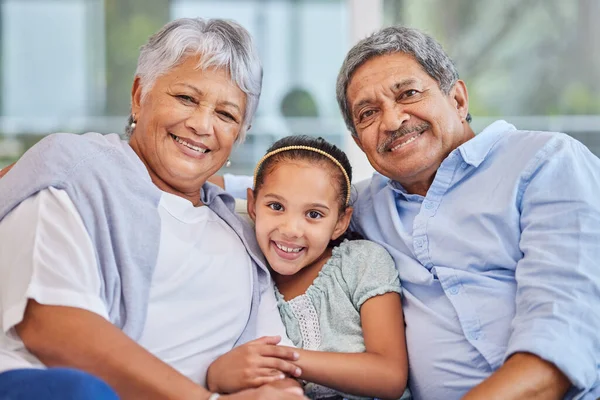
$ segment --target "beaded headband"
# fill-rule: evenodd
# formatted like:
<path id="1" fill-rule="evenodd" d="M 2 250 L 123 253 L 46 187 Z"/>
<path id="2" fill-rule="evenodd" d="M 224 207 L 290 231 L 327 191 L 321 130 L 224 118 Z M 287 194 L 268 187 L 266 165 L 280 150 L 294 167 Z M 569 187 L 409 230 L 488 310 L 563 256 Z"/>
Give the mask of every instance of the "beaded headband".
<path id="1" fill-rule="evenodd" d="M 274 155 L 285 151 L 294 150 L 305 150 L 314 152 L 322 155 L 326 157 L 332 161 L 336 165 L 340 168 L 345 178 L 347 185 L 348 191 L 346 199 L 345 205 L 348 206 L 350 199 L 351 189 L 350 180 L 347 173 L 345 169 L 340 162 L 328 153 L 322 150 L 315 148 L 307 146 L 297 145 L 293 145 L 277 149 L 270 152 L 263 156 L 257 164 L 255 168 L 254 174 L 253 187 L 256 187 L 256 182 L 258 173 L 261 166 L 265 160 Z"/>

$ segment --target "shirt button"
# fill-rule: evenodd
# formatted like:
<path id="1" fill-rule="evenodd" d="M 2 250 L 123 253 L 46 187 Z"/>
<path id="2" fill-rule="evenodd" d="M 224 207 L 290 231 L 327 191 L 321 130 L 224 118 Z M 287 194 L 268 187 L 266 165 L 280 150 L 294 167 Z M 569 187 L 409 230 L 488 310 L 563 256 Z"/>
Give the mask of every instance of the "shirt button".
<path id="1" fill-rule="evenodd" d="M 455 295 L 459 293 L 459 289 L 455 286 L 454 286 L 449 289 L 449 293 L 452 295 Z"/>
<path id="2" fill-rule="evenodd" d="M 434 205 L 432 202 L 428 201 L 426 201 L 424 205 L 426 209 L 430 210 L 431 209 L 435 206 Z"/>
<path id="3" fill-rule="evenodd" d="M 467 168 L 468 164 L 465 162 L 464 161 L 461 165 L 462 168 L 465 169 Z"/>
<path id="4" fill-rule="evenodd" d="M 417 239 L 415 243 L 417 247 L 422 247 L 424 242 L 424 240 L 422 239 Z"/>
<path id="5" fill-rule="evenodd" d="M 469 336 L 469 339 L 474 340 L 478 340 L 479 338 L 479 337 L 478 333 L 474 332 L 470 332 L 468 336 Z"/>

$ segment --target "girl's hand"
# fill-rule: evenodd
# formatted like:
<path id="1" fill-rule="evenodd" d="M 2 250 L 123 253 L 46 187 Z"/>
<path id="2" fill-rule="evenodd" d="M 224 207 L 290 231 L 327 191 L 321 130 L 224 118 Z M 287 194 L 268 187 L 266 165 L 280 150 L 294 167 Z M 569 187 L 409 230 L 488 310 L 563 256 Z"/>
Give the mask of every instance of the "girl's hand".
<path id="1" fill-rule="evenodd" d="M 207 372 L 207 385 L 210 391 L 221 393 L 231 393 L 250 388 L 256 388 L 265 384 L 284 379 L 287 375 L 298 378 L 301 374 L 300 368 L 290 361 L 296 361 L 299 356 L 294 348 L 277 346 L 281 338 L 277 336 L 265 336 L 235 348 L 218 358 L 212 363 Z"/>
<path id="2" fill-rule="evenodd" d="M 228 400 L 308 400 L 303 394 L 302 389 L 297 387 L 294 388 L 280 389 L 268 386 L 263 386 L 262 388 L 246 390 L 232 395 L 225 395 L 220 397 L 219 399 Z"/>

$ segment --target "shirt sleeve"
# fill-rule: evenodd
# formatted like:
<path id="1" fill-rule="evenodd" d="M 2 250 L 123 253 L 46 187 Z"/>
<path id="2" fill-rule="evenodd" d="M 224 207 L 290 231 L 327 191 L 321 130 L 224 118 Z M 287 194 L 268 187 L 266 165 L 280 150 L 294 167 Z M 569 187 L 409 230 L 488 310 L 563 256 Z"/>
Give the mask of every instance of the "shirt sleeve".
<path id="1" fill-rule="evenodd" d="M 280 336 L 281 338 L 280 345 L 295 347 L 292 342 L 288 337 L 279 312 L 272 279 L 268 279 L 268 284 L 264 285 L 261 295 L 257 318 L 257 338 L 264 336 Z"/>
<path id="2" fill-rule="evenodd" d="M 42 304 L 66 306 L 82 308 L 100 315 L 108 319 L 106 308 L 100 296 L 100 280 L 93 246 L 79 214 L 66 192 L 50 187 L 25 200 L 8 214 L 0 223 L 0 294 L 0 321 L 2 332 L 12 335 L 11 329 L 22 320 L 28 299 L 33 299 Z"/>
<path id="3" fill-rule="evenodd" d="M 364 240 L 355 240 L 342 243 L 337 250 L 340 254 L 341 262 L 342 275 L 347 284 L 351 300 L 358 311 L 363 303 L 372 297 L 391 292 L 401 293 L 401 288 L 397 269 L 392 258 L 386 250 L 381 246 L 373 242 Z"/>
<path id="4" fill-rule="evenodd" d="M 523 256 L 516 266 L 516 314 L 512 323 L 513 332 L 509 339 L 506 357 L 518 352 L 532 353 L 556 365 L 582 393 L 590 389 L 598 377 L 598 357 L 600 350 L 600 271 L 598 264 L 600 257 L 600 161 L 579 142 L 563 138 L 549 143 L 540 151 L 529 169 L 525 171 L 521 192 L 521 231 L 520 246 Z"/>
<path id="5" fill-rule="evenodd" d="M 253 176 L 238 175 L 226 174 L 223 176 L 224 182 L 224 189 L 235 198 L 242 199 L 247 199 L 247 189 L 253 187 Z"/>

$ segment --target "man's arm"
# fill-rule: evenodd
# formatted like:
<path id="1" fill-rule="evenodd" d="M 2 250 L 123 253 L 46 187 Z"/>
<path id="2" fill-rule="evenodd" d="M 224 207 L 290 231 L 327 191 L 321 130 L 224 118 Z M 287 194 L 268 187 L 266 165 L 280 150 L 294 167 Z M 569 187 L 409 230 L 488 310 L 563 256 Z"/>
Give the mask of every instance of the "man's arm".
<path id="1" fill-rule="evenodd" d="M 28 350 L 47 366 L 67 366 L 84 370 L 105 380 L 124 399 L 207 399 L 210 393 L 151 354 L 102 317 L 92 312 L 71 307 L 53 306 L 42 305 L 33 300 L 29 300 L 23 320 L 15 328 Z"/>
<path id="2" fill-rule="evenodd" d="M 600 271 L 598 267 L 600 234 L 600 188 L 597 177 L 600 161 L 578 142 L 562 139 L 548 143 L 523 174 L 521 192 L 521 236 L 519 245 L 523 255 L 516 267 L 516 313 L 512 323 L 513 330 L 509 339 L 504 365 L 467 395 L 466 399 L 561 399 L 571 386 L 574 393 L 586 393 L 597 380 L 597 353 L 600 348 L 600 311 L 598 307 L 600 288 Z"/>
<path id="3" fill-rule="evenodd" d="M 466 394 L 463 400 L 480 400 L 543 399 L 562 399 L 571 385 L 569 380 L 557 367 L 533 354 L 525 353 L 516 353 L 507 360 L 504 365 L 487 379 Z"/>

